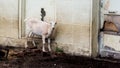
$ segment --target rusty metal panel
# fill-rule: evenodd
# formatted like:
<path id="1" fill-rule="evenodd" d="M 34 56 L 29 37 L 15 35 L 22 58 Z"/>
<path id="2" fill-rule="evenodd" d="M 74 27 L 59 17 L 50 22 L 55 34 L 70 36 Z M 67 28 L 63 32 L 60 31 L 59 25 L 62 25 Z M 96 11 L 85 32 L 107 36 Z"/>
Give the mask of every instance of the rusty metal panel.
<path id="1" fill-rule="evenodd" d="M 0 36 L 5 37 L 18 38 L 18 0 L 0 0 Z"/>

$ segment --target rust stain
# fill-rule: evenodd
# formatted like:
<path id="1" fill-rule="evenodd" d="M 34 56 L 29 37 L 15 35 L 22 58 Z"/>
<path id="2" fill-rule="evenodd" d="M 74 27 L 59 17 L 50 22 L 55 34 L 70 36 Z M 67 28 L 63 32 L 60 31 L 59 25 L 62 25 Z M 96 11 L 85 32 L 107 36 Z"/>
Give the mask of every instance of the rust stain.
<path id="1" fill-rule="evenodd" d="M 103 30 L 106 31 L 112 31 L 119 32 L 119 31 L 115 24 L 112 22 L 105 21 L 104 23 Z"/>

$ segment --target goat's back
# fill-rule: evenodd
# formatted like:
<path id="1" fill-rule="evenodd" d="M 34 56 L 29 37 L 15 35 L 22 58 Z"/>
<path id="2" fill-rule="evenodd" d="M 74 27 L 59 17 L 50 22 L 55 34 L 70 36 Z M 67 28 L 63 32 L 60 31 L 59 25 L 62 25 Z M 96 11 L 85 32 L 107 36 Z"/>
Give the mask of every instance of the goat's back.
<path id="1" fill-rule="evenodd" d="M 25 20 L 27 27 L 29 27 L 30 30 L 34 33 L 39 35 L 43 35 L 48 34 L 48 33 L 50 29 L 50 24 L 46 22 L 44 22 L 36 18 L 26 18 Z"/>

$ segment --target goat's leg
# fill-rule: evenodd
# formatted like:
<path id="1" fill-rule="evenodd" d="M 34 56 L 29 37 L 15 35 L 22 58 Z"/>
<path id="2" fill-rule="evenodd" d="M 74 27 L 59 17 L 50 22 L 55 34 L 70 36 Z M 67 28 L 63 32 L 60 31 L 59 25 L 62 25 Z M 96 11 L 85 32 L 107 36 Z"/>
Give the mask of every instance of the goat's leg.
<path id="1" fill-rule="evenodd" d="M 42 50 L 43 52 L 47 51 L 45 49 L 45 36 L 43 34 L 42 39 L 42 44 L 43 42 Z"/>
<path id="2" fill-rule="evenodd" d="M 25 42 L 25 48 L 27 48 L 28 47 L 27 40 Z"/>
<path id="3" fill-rule="evenodd" d="M 48 38 L 48 48 L 50 52 L 51 50 L 51 48 L 50 44 L 51 42 L 50 38 Z"/>
<path id="4" fill-rule="evenodd" d="M 29 47 L 28 46 L 27 42 L 28 42 L 29 39 L 28 39 L 32 34 L 31 30 L 26 36 L 27 39 L 25 43 L 25 48 Z"/>
<path id="5" fill-rule="evenodd" d="M 28 34 L 28 37 L 31 37 L 33 33 L 32 32 L 31 30 Z"/>
<path id="6" fill-rule="evenodd" d="M 36 45 L 34 39 L 32 42 L 35 47 Z"/>
<path id="7" fill-rule="evenodd" d="M 32 31 L 29 35 L 29 37 L 34 37 L 34 35 Z M 32 39 L 32 43 L 35 47 L 36 45 L 34 39 Z"/>

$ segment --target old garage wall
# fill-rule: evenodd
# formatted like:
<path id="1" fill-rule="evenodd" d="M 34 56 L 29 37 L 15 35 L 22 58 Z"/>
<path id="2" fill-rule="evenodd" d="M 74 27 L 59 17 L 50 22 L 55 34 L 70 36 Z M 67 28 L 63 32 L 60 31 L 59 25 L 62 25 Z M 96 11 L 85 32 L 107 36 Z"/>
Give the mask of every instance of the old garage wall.
<path id="1" fill-rule="evenodd" d="M 18 38 L 18 0 L 8 0 L 10 1 L 6 0 L 0 0 L 0 36 L 5 37 Z"/>
<path id="2" fill-rule="evenodd" d="M 104 54 L 102 54 L 102 52 L 105 53 L 105 52 L 109 54 L 106 54 L 106 55 L 107 56 L 111 54 L 109 53 L 107 52 L 119 53 L 120 49 L 119 44 L 120 42 L 119 33 L 116 33 L 115 35 L 114 31 L 106 31 L 102 33 L 104 34 L 103 35 L 101 34 L 103 37 L 101 38 L 102 40 L 102 42 L 100 46 L 102 47 L 100 48 L 101 54 L 103 57 L 104 55 L 105 57 L 105 54 Z M 120 30 L 119 25 L 120 27 L 119 22 L 120 24 L 119 20 L 120 22 L 120 12 L 119 8 L 120 10 L 118 2 L 119 4 L 120 1 L 119 0 L 104 0 L 104 4 L 103 8 L 107 8 L 102 10 L 104 11 L 101 13 L 103 15 L 102 19 L 103 17 L 103 21 L 106 20 L 104 21 L 109 21 L 114 23 L 118 30 L 119 31 L 120 31 L 119 28 Z M 114 14 L 112 14 L 108 12 L 117 12 Z M 115 28 L 110 27 L 113 29 Z M 116 55 L 114 54 L 115 55 L 111 57 L 113 57 Z M 102 21 L 101 23 L 103 23 Z M 107 25 L 106 27 L 108 27 Z"/>
<path id="3" fill-rule="evenodd" d="M 21 30 L 21 24 L 20 26 L 21 22 L 20 23 L 21 19 L 20 17 L 21 15 L 21 11 L 20 13 L 21 9 L 20 7 L 21 3 L 22 0 L 0 0 L 0 45 L 8 46 L 12 46 L 21 47 L 22 45 L 22 48 L 25 40 L 23 39 L 17 39 L 21 37 L 21 32 L 20 34 Z"/>
<path id="4" fill-rule="evenodd" d="M 48 21 L 52 20 L 57 21 L 57 30 L 56 34 L 57 34 L 55 38 L 55 42 L 57 43 L 57 46 L 63 48 L 63 50 L 67 53 L 69 53 L 75 55 L 83 55 L 90 56 L 91 54 L 91 50 L 92 42 L 91 44 L 92 24 L 92 0 L 27 0 L 24 2 L 25 4 L 24 8 L 25 6 L 24 14 L 25 12 L 25 17 L 32 17 L 41 18 L 40 15 L 41 8 L 44 8 L 46 12 L 45 20 Z M 1 35 L 4 39 L 4 37 L 9 37 L 11 38 L 6 38 L 3 40 L 2 41 L 10 40 L 10 42 L 14 42 L 16 43 L 12 45 L 17 45 L 15 46 L 21 45 L 19 41 L 13 41 L 16 39 L 10 39 L 12 38 L 16 38 L 17 40 L 19 33 L 19 29 L 18 29 L 20 25 L 18 23 L 19 19 L 17 18 L 19 17 L 18 14 L 19 14 L 18 9 L 18 0 L 10 0 L 10 2 L 6 0 L 0 0 L 0 11 L 1 16 L 0 19 L 1 19 L 0 26 L 1 29 L 5 29 L 4 30 L 0 30 Z M 24 28 L 26 29 L 25 32 L 26 34 L 28 29 L 26 27 L 22 27 L 21 28 L 23 32 L 24 30 Z M 21 39 L 22 43 L 24 43 L 24 40 Z M 7 26 L 7 28 L 2 27 L 4 26 Z M 22 25 L 26 25 L 22 22 Z M 22 14 L 22 12 L 24 11 L 20 10 Z M 21 10 L 23 8 L 22 6 Z M 4 11 L 6 12 L 1 12 Z M 23 17 L 22 15 L 21 17 Z M 4 21 L 4 25 L 3 23 Z M 7 31 L 9 32 L 6 32 Z"/>
<path id="5" fill-rule="evenodd" d="M 103 33 L 105 34 L 102 36 L 104 36 L 103 40 L 104 38 L 103 43 L 104 45 L 102 46 L 107 46 L 112 48 L 116 50 L 116 51 L 120 51 L 119 42 L 120 44 L 120 38 L 118 37 L 120 37 L 119 33 L 115 34 L 113 33 L 115 32 L 111 33 L 108 31 Z M 107 14 L 109 15 L 105 15 L 105 19 L 103 20 L 112 21 L 114 23 L 118 31 L 120 32 L 120 15 L 118 13 L 114 15 Z M 113 29 L 116 29 L 114 28 L 110 27 Z M 107 26 L 106 25 L 106 27 L 107 27 Z M 112 31 L 111 30 L 111 32 L 112 32 Z M 107 49 L 106 48 L 106 50 L 107 50 Z"/>
<path id="6" fill-rule="evenodd" d="M 90 56 L 91 54 L 91 34 L 92 22 L 91 18 L 92 20 L 92 0 L 33 0 L 35 1 L 31 0 L 26 0 L 26 17 L 35 17 L 40 19 L 41 18 L 40 16 L 41 12 L 40 12 L 42 7 L 43 8 L 44 8 L 46 12 L 45 20 L 48 21 L 52 20 L 57 21 L 57 26 L 56 30 L 57 29 L 55 42 L 57 42 L 57 46 L 61 47 L 66 53 L 69 53 L 79 55 L 85 55 Z M 30 29 L 26 29 L 27 32 Z"/>
<path id="7" fill-rule="evenodd" d="M 56 41 L 60 47 L 62 47 L 65 51 L 65 52 L 74 54 L 79 55 L 91 55 L 91 34 L 92 20 L 91 22 L 92 14 L 91 16 L 92 12 L 92 0 L 56 0 L 56 16 L 58 24 L 57 29 L 57 34 Z"/>
<path id="8" fill-rule="evenodd" d="M 25 17 L 27 18 L 28 17 L 34 17 L 40 19 L 41 19 L 41 8 L 44 8 L 45 12 L 46 12 L 45 21 L 49 21 L 48 22 L 51 20 L 55 21 L 55 17 L 56 19 L 55 14 L 56 14 L 55 9 L 55 0 L 26 0 L 26 13 Z M 28 29 L 25 30 L 28 31 Z M 27 33 L 27 32 L 26 31 L 26 33 Z"/>

